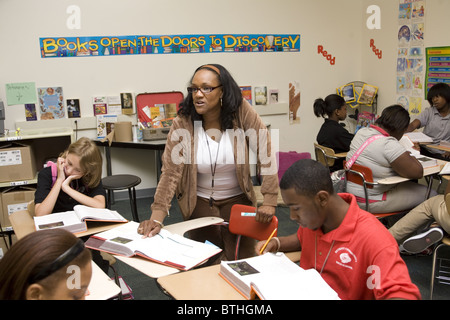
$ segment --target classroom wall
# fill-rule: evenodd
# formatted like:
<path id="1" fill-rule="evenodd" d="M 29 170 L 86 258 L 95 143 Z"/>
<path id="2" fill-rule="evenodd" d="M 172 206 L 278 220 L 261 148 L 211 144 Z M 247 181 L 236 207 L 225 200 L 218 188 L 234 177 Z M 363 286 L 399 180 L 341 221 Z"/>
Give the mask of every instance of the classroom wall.
<path id="1" fill-rule="evenodd" d="M 398 18 L 398 9 L 399 1 L 387 0 L 363 0 L 363 11 L 370 5 L 375 4 L 379 6 L 381 10 L 381 29 L 377 30 L 370 30 L 367 28 L 362 28 L 361 56 L 362 60 L 361 77 L 366 82 L 379 86 L 378 107 L 378 113 L 380 114 L 384 108 L 397 102 L 396 83 L 397 51 L 398 45 L 398 41 L 397 37 L 399 25 Z M 446 30 L 450 30 L 450 21 L 447 16 L 450 11 L 450 1 L 446 0 L 426 0 L 424 47 L 445 46 L 450 46 L 450 33 Z M 376 47 L 382 50 L 382 59 L 378 59 L 370 47 L 370 39 L 374 39 Z M 423 99 L 422 108 L 429 107 L 429 103 Z M 417 116 L 412 116 L 413 119 Z"/>
<path id="2" fill-rule="evenodd" d="M 373 34 L 365 30 L 366 10 L 367 5 L 378 2 L 382 3 L 383 17 L 392 17 L 396 1 L 324 0 L 320 1 L 302 0 L 229 0 L 225 1 L 137 0 L 122 1 L 100 0 L 91 1 L 87 0 L 70 1 L 64 0 L 0 0 L 0 42 L 3 48 L 0 52 L 0 97 L 6 104 L 5 83 L 26 82 L 36 82 L 36 87 L 47 86 L 62 86 L 65 98 L 80 98 L 82 116 L 93 116 L 91 96 L 100 95 L 116 95 L 121 92 L 132 92 L 137 93 L 179 90 L 184 92 L 193 71 L 200 65 L 207 63 L 221 63 L 230 71 L 240 85 L 266 85 L 270 88 L 279 88 L 281 102 L 288 102 L 288 82 L 295 80 L 299 82 L 301 91 L 300 124 L 289 125 L 288 115 L 264 116 L 264 121 L 271 124 L 271 128 L 280 130 L 280 151 L 291 150 L 313 152 L 313 143 L 322 121 L 313 115 L 312 106 L 314 99 L 333 93 L 336 87 L 354 80 L 363 80 L 380 86 L 380 101 L 386 101 L 384 94 L 391 91 L 386 84 L 394 81 L 395 61 L 389 52 L 392 42 L 384 30 L 392 28 L 395 22 L 383 22 L 383 28 L 375 32 L 380 45 L 386 52 L 378 68 L 367 49 L 365 38 Z M 301 34 L 301 51 L 297 53 L 217 53 L 149 55 L 44 59 L 40 58 L 39 37 L 76 36 L 127 35 L 216 34 L 272 33 Z M 143 179 L 138 189 L 154 188 L 156 184 L 154 154 L 150 151 L 113 149 L 113 173 L 135 173 Z M 25 121 L 24 105 L 6 106 L 6 128 L 14 129 L 16 122 Z M 67 6 L 77 4 L 81 10 L 81 30 L 69 30 L 66 26 Z M 335 66 L 317 52 L 318 45 L 322 45 L 336 60 Z M 95 131 L 80 131 L 78 135 L 94 137 Z"/>

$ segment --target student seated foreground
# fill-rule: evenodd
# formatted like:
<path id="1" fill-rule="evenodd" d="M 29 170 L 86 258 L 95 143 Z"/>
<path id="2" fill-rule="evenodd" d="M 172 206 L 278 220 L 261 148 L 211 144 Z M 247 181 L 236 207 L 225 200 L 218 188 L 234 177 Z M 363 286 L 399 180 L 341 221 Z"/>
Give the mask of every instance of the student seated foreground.
<path id="1" fill-rule="evenodd" d="M 400 256 L 397 243 L 386 228 L 371 214 L 359 208 L 353 195 L 349 194 L 338 194 L 334 192 L 329 172 L 322 164 L 310 159 L 296 161 L 285 173 L 280 183 L 281 194 L 285 203 L 289 206 L 291 219 L 297 221 L 300 226 L 296 234 L 271 239 L 264 252 L 289 251 L 301 250 L 300 267 L 306 269 L 315 268 L 329 285 L 336 291 L 341 299 L 357 300 L 362 299 L 421 299 L 419 289 L 411 282 L 406 265 Z M 260 241 L 256 247 L 258 252 L 266 241 Z"/>

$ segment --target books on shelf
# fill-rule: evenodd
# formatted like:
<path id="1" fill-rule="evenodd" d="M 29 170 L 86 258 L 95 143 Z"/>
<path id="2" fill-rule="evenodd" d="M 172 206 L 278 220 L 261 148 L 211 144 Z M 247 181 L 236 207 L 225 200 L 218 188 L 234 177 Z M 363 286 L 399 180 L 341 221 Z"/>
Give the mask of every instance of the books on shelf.
<path id="1" fill-rule="evenodd" d="M 82 205 L 75 205 L 74 211 L 70 211 L 50 214 L 42 216 L 35 216 L 34 221 L 36 230 L 42 230 L 54 228 L 62 228 L 74 233 L 78 233 L 87 231 L 87 226 L 86 221 L 93 221 L 114 222 L 123 223 L 128 221 L 118 213 L 119 212 L 106 209 L 93 208 Z"/>
<path id="2" fill-rule="evenodd" d="M 173 267 L 182 270 L 188 270 L 202 263 L 212 256 L 220 252 L 221 249 L 213 245 L 195 241 L 173 233 L 163 228 L 160 233 L 152 237 L 144 238 L 137 231 L 139 223 L 132 221 L 116 228 L 91 236 L 86 243 L 87 247 L 93 249 L 107 252 L 128 257 L 137 255 L 159 263 Z"/>
<path id="3" fill-rule="evenodd" d="M 221 262 L 219 275 L 238 291 L 242 295 L 248 299 L 287 300 L 307 300 L 311 299 L 330 300 L 340 299 L 337 294 L 325 281 L 315 269 L 305 270 L 293 262 L 282 253 L 267 253 L 263 255 L 234 261 L 223 261 Z"/>

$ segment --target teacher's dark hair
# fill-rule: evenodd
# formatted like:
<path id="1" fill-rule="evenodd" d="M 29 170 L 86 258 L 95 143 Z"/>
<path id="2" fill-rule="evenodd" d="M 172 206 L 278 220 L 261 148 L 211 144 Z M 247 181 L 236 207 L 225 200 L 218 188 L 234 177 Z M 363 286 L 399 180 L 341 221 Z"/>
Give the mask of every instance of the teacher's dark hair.
<path id="1" fill-rule="evenodd" d="M 221 122 L 222 130 L 233 129 L 233 119 L 235 116 L 242 103 L 242 93 L 239 86 L 229 72 L 222 66 L 218 64 L 210 64 L 201 66 L 195 70 L 194 74 L 191 78 L 190 82 L 191 82 L 196 72 L 203 69 L 209 70 L 217 75 L 219 81 L 223 91 L 222 101 Z M 188 93 L 181 104 L 178 113 L 179 115 L 188 117 L 191 116 L 192 121 L 202 121 L 202 116 L 197 113 L 194 106 L 192 94 Z"/>
<path id="2" fill-rule="evenodd" d="M 314 197 L 319 191 L 325 191 L 330 194 L 334 194 L 334 191 L 329 171 L 323 164 L 311 159 L 303 159 L 296 162 L 286 170 L 280 182 L 280 189 L 284 190 L 292 188 L 296 189 L 296 193 L 300 195 Z"/>

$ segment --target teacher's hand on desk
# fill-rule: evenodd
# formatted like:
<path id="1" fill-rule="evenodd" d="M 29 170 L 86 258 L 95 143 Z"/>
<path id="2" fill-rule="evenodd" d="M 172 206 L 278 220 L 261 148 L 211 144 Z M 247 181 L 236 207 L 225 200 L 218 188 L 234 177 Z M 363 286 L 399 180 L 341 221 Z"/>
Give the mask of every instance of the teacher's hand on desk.
<path id="1" fill-rule="evenodd" d="M 162 222 L 160 222 L 164 219 L 159 220 L 150 218 L 151 219 L 143 221 L 140 223 L 137 231 L 139 235 L 140 234 L 143 235 L 143 238 L 148 237 L 152 237 L 160 232 L 160 231 L 164 226 Z"/>

